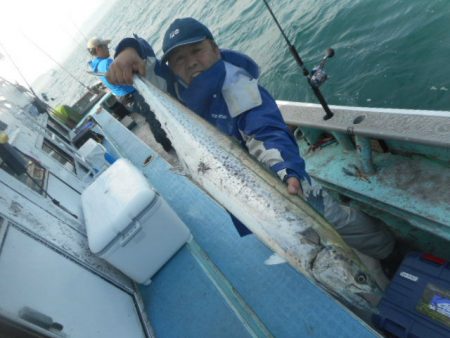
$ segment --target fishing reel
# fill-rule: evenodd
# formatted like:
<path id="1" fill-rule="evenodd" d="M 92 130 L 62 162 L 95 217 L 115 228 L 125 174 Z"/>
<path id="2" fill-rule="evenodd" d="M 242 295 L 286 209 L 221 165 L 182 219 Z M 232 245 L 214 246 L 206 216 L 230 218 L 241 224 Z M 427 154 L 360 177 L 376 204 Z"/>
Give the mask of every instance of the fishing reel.
<path id="1" fill-rule="evenodd" d="M 316 88 L 319 88 L 328 78 L 328 76 L 325 71 L 324 68 L 328 59 L 334 56 L 335 52 L 331 47 L 326 50 L 326 54 L 323 58 L 319 65 L 313 68 L 309 77 L 309 81 L 312 86 Z"/>

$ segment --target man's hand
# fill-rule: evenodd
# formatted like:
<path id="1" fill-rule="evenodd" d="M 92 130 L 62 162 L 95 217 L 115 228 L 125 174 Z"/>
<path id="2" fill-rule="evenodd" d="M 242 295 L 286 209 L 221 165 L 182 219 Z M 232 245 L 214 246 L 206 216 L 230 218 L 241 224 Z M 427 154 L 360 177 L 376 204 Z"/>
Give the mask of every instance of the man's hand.
<path id="1" fill-rule="evenodd" d="M 296 177 L 289 177 L 286 182 L 287 184 L 287 190 L 289 194 L 296 195 L 301 195 L 303 194 L 300 182 Z"/>
<path id="2" fill-rule="evenodd" d="M 124 84 L 133 85 L 133 74 L 137 73 L 145 77 L 145 62 L 139 55 L 135 49 L 131 48 L 126 48 L 116 57 L 114 61 L 111 65 L 106 75 L 109 82 L 113 84 Z"/>

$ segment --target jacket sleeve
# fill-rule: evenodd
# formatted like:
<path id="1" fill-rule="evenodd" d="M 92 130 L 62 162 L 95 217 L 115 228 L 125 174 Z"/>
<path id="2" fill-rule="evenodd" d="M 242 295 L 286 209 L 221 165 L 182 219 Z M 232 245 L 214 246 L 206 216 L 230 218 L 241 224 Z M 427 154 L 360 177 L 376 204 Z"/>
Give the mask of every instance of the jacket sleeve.
<path id="1" fill-rule="evenodd" d="M 157 59 L 152 47 L 146 40 L 134 34 L 134 37 L 129 37 L 120 41 L 115 50 L 114 58 L 116 58 L 118 54 L 127 48 L 132 48 L 136 50 L 140 57 L 146 61 L 146 78 L 163 91 L 168 91 L 168 83 L 172 88 L 173 76 L 168 66 L 162 63 Z"/>
<path id="2" fill-rule="evenodd" d="M 115 51 L 114 58 L 122 51 L 127 48 L 132 48 L 136 50 L 141 58 L 144 59 L 148 57 L 156 57 L 154 52 L 152 48 L 148 42 L 136 35 L 133 37 L 129 37 L 122 39 L 116 47 Z"/>
<path id="3" fill-rule="evenodd" d="M 259 87 L 262 99 L 262 104 L 244 113 L 237 117 L 237 125 L 240 133 L 250 154 L 272 171 L 278 175 L 280 179 L 284 181 L 289 177 L 293 176 L 299 179 L 309 178 L 305 170 L 305 165 L 304 161 L 300 155 L 298 146 L 294 137 L 283 119 L 276 102 L 264 88 Z"/>

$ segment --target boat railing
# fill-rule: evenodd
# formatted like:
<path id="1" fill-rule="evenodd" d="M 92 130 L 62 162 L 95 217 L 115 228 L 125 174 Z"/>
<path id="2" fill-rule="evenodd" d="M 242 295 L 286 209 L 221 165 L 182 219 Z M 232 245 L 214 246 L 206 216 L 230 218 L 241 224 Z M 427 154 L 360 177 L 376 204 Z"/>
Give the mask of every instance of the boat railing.
<path id="1" fill-rule="evenodd" d="M 450 111 L 439 111 L 404 109 L 372 108 L 340 106 L 330 106 L 335 114 L 330 120 L 323 120 L 323 108 L 317 104 L 282 101 L 276 101 L 287 124 L 295 126 L 326 129 L 343 137 L 357 135 L 366 137 L 381 138 L 418 143 L 433 146 L 450 147 Z M 343 141 L 344 146 L 348 145 Z"/>

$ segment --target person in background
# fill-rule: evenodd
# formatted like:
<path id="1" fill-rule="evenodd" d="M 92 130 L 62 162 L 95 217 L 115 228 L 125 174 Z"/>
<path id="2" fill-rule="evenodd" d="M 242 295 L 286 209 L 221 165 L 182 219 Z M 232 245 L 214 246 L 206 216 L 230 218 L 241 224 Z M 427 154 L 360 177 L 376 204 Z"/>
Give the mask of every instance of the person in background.
<path id="1" fill-rule="evenodd" d="M 265 88 L 258 85 L 259 67 L 250 57 L 235 51 L 219 49 L 210 30 L 200 22 L 192 18 L 183 18 L 174 20 L 163 37 L 163 55 L 161 61 L 157 60 L 151 46 L 144 40 L 136 37 L 123 39 L 117 47 L 114 62 L 111 66 L 107 76 L 112 83 L 131 84 L 134 72 L 145 76 L 162 89 L 167 91 L 190 109 L 226 134 L 236 138 L 248 152 L 285 183 L 290 194 L 298 194 L 327 219 L 348 244 L 364 254 L 384 262 L 385 272 L 390 278 L 400 262 L 394 250 L 395 239 L 382 222 L 360 211 L 338 203 L 316 182 L 307 173 L 295 139 L 284 121 L 275 101 Z M 231 217 L 241 237 L 251 233 L 235 216 Z"/>
<path id="2" fill-rule="evenodd" d="M 138 113 L 145 117 L 153 134 L 156 141 L 160 144 L 167 153 L 172 149 L 171 143 L 153 112 L 143 98 L 132 85 L 119 85 L 110 83 L 105 76 L 99 77 L 106 87 L 109 88 L 115 97 L 132 112 Z M 94 58 L 88 62 L 88 63 L 93 72 L 98 73 L 106 73 L 113 61 L 110 56 L 109 47 L 110 40 L 94 37 L 87 42 L 87 48 L 90 54 Z"/>

